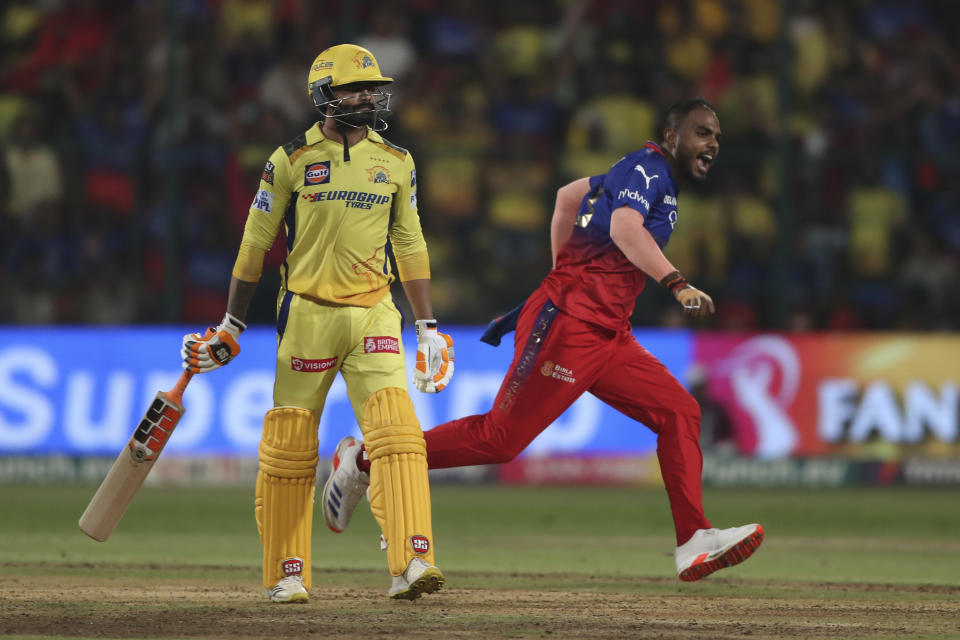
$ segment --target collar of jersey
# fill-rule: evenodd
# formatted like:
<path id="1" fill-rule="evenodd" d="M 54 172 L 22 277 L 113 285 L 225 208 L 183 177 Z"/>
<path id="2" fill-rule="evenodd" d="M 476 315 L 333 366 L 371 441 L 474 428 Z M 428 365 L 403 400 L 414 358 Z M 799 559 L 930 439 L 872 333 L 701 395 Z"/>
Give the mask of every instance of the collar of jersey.
<path id="1" fill-rule="evenodd" d="M 322 132 L 319 121 L 304 133 L 307 145 L 314 145 L 326 139 Z M 382 143 L 383 139 L 381 135 L 368 127 L 367 135 L 367 139 L 375 142 Z"/>
<path id="2" fill-rule="evenodd" d="M 651 149 L 660 155 L 665 158 L 665 153 L 662 148 L 658 145 L 650 141 L 648 141 L 643 147 L 647 149 Z"/>

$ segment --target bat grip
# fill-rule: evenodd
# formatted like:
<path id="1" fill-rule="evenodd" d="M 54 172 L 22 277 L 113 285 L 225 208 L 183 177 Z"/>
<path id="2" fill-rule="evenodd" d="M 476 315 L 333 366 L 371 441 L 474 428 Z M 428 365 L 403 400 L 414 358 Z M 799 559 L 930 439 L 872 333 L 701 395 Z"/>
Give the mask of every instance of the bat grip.
<path id="1" fill-rule="evenodd" d="M 182 396 L 189 382 L 194 374 L 185 369 L 172 389 L 166 393 L 167 397 L 173 402 L 177 404 L 182 404 Z"/>

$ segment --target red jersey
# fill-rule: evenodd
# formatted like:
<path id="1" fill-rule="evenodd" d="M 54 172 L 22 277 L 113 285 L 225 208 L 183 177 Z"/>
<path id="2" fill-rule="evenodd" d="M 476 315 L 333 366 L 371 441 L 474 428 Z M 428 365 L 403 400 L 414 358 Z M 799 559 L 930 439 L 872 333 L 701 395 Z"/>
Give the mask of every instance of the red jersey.
<path id="1" fill-rule="evenodd" d="M 625 205 L 634 209 L 644 216 L 644 226 L 662 249 L 666 245 L 677 221 L 677 187 L 662 149 L 649 142 L 643 149 L 629 154 L 616 163 L 607 174 L 590 178 L 590 190 L 581 203 L 572 235 L 558 252 L 556 265 L 541 285 L 555 305 L 566 313 L 582 320 L 613 330 L 628 328 L 637 297 L 643 290 L 647 275 L 631 263 L 610 238 L 610 220 L 613 211 Z"/>

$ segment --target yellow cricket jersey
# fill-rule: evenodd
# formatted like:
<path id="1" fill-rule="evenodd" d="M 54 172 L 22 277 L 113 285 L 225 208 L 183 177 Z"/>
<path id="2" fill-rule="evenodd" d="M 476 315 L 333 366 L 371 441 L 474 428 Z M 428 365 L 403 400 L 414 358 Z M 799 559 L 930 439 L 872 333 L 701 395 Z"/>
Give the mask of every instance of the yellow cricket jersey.
<path id="1" fill-rule="evenodd" d="M 370 308 L 386 295 L 394 278 L 387 255 L 391 250 L 399 260 L 427 252 L 418 215 L 415 165 L 409 152 L 390 143 L 370 129 L 365 139 L 350 148 L 350 162 L 344 162 L 342 144 L 324 137 L 318 123 L 301 136 L 275 150 L 266 165 L 247 219 L 241 244 L 267 252 L 272 245 L 282 222 L 286 225 L 287 257 L 281 268 L 283 286 L 288 291 L 325 302 Z"/>

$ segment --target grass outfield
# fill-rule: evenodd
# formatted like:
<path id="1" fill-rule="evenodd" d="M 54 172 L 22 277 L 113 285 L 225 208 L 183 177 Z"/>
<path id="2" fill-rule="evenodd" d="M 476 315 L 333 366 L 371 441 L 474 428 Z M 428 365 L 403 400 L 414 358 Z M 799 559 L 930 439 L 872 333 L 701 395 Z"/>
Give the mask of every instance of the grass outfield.
<path id="1" fill-rule="evenodd" d="M 960 638 L 960 513 L 957 491 L 889 488 L 838 490 L 715 490 L 704 493 L 708 516 L 720 527 L 759 521 L 768 533 L 762 548 L 748 562 L 692 584 L 675 579 L 672 556 L 673 534 L 665 493 L 656 489 L 473 487 L 438 485 L 433 490 L 435 547 L 448 581 L 445 591 L 412 604 L 384 598 L 389 581 L 375 523 L 363 503 L 346 534 L 328 532 L 318 511 L 315 517 L 312 602 L 304 606 L 271 605 L 259 593 L 260 548 L 252 515 L 252 490 L 143 489 L 108 543 L 97 543 L 79 532 L 76 522 L 95 487 L 0 486 L 0 635 L 23 637 L 137 637 L 326 636 L 370 629 L 385 637 L 421 637 L 427 628 L 434 637 L 643 637 Z"/>

